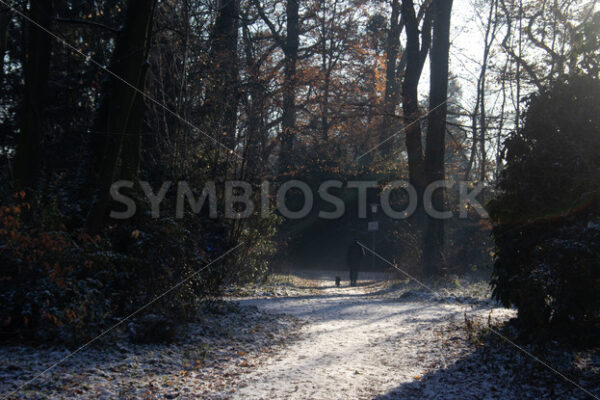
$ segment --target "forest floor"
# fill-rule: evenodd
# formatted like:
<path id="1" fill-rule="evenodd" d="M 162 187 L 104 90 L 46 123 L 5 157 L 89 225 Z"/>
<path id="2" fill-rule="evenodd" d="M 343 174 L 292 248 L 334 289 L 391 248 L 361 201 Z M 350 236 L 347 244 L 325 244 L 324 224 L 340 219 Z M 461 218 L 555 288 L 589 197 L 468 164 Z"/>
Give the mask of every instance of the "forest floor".
<path id="1" fill-rule="evenodd" d="M 435 288 L 435 294 L 412 283 L 389 280 L 386 274 L 362 274 L 358 287 L 349 287 L 345 280 L 339 288 L 334 285 L 334 273 L 305 272 L 287 276 L 277 275 L 266 285 L 230 288 L 226 301 L 204 314 L 198 322 L 187 326 L 175 343 L 168 345 L 132 345 L 124 337 L 109 345 L 92 346 L 70 358 L 8 398 L 97 399 L 463 399 L 553 399 L 592 398 L 489 331 L 487 326 L 497 326 L 514 315 L 514 311 L 500 308 L 489 300 L 489 290 L 486 282 L 460 279 L 426 283 Z M 0 399 L 69 352 L 65 348 L 20 346 L 2 346 L 0 350 Z M 600 351 L 579 352 L 553 345 L 542 349 L 527 348 L 587 389 L 600 395 Z"/>

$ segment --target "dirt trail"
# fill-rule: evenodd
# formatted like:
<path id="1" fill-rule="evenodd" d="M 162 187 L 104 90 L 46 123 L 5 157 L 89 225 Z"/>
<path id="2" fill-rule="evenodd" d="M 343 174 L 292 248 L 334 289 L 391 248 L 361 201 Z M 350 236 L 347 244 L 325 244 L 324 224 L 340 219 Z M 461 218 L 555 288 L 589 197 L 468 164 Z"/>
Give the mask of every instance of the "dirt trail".
<path id="1" fill-rule="evenodd" d="M 439 332 L 450 321 L 464 318 L 464 312 L 469 306 L 416 299 L 401 299 L 388 296 L 390 290 L 380 283 L 364 283 L 358 287 L 330 287 L 334 280 L 332 275 L 316 281 L 317 293 L 296 297 L 244 300 L 241 305 L 254 305 L 264 311 L 272 313 L 287 313 L 309 321 L 302 329 L 299 339 L 283 352 L 262 362 L 256 370 L 243 377 L 236 390 L 235 398 L 246 399 L 352 399 L 395 398 L 404 390 L 403 385 L 417 380 L 431 368 L 446 367 Z"/>
<path id="2" fill-rule="evenodd" d="M 333 273 L 310 273 L 297 277 L 279 276 L 267 284 L 236 289 L 228 300 L 241 303 L 242 309 L 220 302 L 221 312 L 206 312 L 198 322 L 189 325 L 174 344 L 133 345 L 124 335 L 116 335 L 111 345 L 91 346 L 69 358 L 9 399 L 189 399 L 223 400 L 228 399 L 400 399 L 404 400 L 439 399 L 449 400 L 514 399 L 566 400 L 592 398 L 587 394 L 495 336 L 484 333 L 490 314 L 493 325 L 515 315 L 514 311 L 496 307 L 489 299 L 489 287 L 485 281 L 459 280 L 427 283 L 437 287 L 437 296 L 410 284 L 400 283 L 392 287 L 383 274 L 362 274 L 371 281 L 351 289 L 344 281 L 341 288 L 335 288 Z M 50 346 L 0 345 L 0 396 L 7 394 L 70 353 L 68 348 Z M 539 349 L 530 348 L 584 387 L 600 396 L 600 353 L 596 350 L 581 352 L 564 348 L 557 344 Z"/>

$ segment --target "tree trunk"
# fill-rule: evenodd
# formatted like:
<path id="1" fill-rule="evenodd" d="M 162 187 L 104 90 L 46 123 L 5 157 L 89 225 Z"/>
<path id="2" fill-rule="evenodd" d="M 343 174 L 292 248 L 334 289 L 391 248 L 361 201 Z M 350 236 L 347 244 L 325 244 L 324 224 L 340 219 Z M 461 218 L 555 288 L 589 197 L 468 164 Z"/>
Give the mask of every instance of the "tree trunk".
<path id="1" fill-rule="evenodd" d="M 470 180 L 471 174 L 475 160 L 478 142 L 480 150 L 480 170 L 479 179 L 483 182 L 485 177 L 486 163 L 486 154 L 485 149 L 487 126 L 486 116 L 485 93 L 489 56 L 494 41 L 496 36 L 498 20 L 493 17 L 497 12 L 498 0 L 493 0 L 490 5 L 485 34 L 483 54 L 480 71 L 477 82 L 477 91 L 475 107 L 471 116 L 472 128 L 472 142 L 470 155 L 465 174 L 465 180 Z"/>
<path id="2" fill-rule="evenodd" d="M 279 137 L 280 146 L 279 163 L 279 168 L 282 173 L 290 170 L 293 164 L 292 155 L 293 157 L 294 138 L 296 127 L 296 111 L 295 92 L 297 79 L 296 76 L 296 69 L 298 57 L 299 39 L 299 4 L 298 0 L 288 0 L 286 4 L 286 27 L 287 33 L 285 38 L 281 37 L 274 25 L 264 12 L 259 0 L 254 0 L 254 4 L 258 11 L 260 16 L 267 25 L 279 47 L 281 48 L 284 54 L 284 79 L 282 87 L 282 127 Z"/>
<path id="3" fill-rule="evenodd" d="M 283 99 L 282 120 L 282 131 L 280 139 L 281 144 L 280 163 L 280 169 L 283 173 L 288 170 L 292 164 L 292 160 L 294 135 L 296 127 L 296 108 L 295 103 L 296 73 L 296 68 L 298 56 L 299 38 L 299 5 L 298 0 L 288 0 L 286 5 L 287 25 L 287 34 L 283 51 L 285 56 L 284 65 Z"/>
<path id="4" fill-rule="evenodd" d="M 419 24 L 412 0 L 402 0 L 402 16 L 405 21 L 406 33 L 406 65 L 402 88 L 402 101 L 409 169 L 409 181 L 416 189 L 420 205 L 426 181 L 424 170 L 424 159 L 422 141 L 422 133 L 419 120 L 420 118 L 418 98 L 418 86 L 429 46 L 431 21 L 430 12 L 428 12 L 423 24 L 421 46 L 419 48 Z M 421 213 L 418 208 L 417 214 Z"/>
<path id="5" fill-rule="evenodd" d="M 426 151 L 425 164 L 428 183 L 445 179 L 445 166 L 444 161 L 447 109 L 447 105 L 449 65 L 450 27 L 452 0 L 433 0 L 433 38 L 431 52 L 430 93 L 430 109 L 428 131 L 426 143 Z M 424 241 L 423 260 L 425 273 L 430 274 L 438 273 L 443 263 L 444 227 L 444 220 L 429 216 Z M 433 207 L 437 210 L 442 211 L 444 207 L 444 190 L 439 188 L 434 194 L 432 199 Z"/>
<path id="6" fill-rule="evenodd" d="M 472 139 L 471 147 L 469 159 L 466 167 L 465 174 L 465 181 L 469 181 L 471 176 L 471 172 L 474 164 L 477 151 L 477 146 L 479 137 L 478 133 L 479 109 L 480 99 L 481 93 L 478 85 L 475 107 L 471 115 L 471 119 Z"/>
<path id="7" fill-rule="evenodd" d="M 399 89 L 398 77 L 396 73 L 396 65 L 399 51 L 400 41 L 400 35 L 402 28 L 402 24 L 400 21 L 400 7 L 399 0 L 392 0 L 392 11 L 390 21 L 390 27 L 386 41 L 386 81 L 382 123 L 380 135 L 380 142 L 384 142 L 393 135 L 396 122 L 395 110 L 398 103 Z M 385 157 L 392 153 L 394 148 L 393 139 L 384 143 L 380 148 L 381 155 Z"/>
<path id="8" fill-rule="evenodd" d="M 239 99 L 238 43 L 239 0 L 221 0 L 219 11 L 212 30 L 210 57 L 212 76 L 207 92 L 204 108 L 208 118 L 210 130 L 209 134 L 218 138 L 223 138 L 222 143 L 228 148 L 233 150 L 236 144 L 237 114 Z"/>
<path id="9" fill-rule="evenodd" d="M 268 135 L 264 126 L 264 115 L 266 95 L 264 86 L 261 80 L 260 62 L 256 60 L 253 39 L 247 25 L 244 24 L 242 30 L 248 80 L 248 94 L 243 98 L 246 104 L 247 112 L 247 125 L 246 140 L 244 148 L 243 161 L 243 169 L 241 173 L 242 179 L 253 179 L 262 176 L 265 166 L 261 161 L 261 154 L 264 150 L 264 145 Z"/>
<path id="10" fill-rule="evenodd" d="M 127 124 L 126 132 L 122 146 L 121 167 L 120 179 L 134 181 L 138 179 L 139 175 L 141 156 L 141 137 L 140 135 L 146 109 L 145 104 L 144 97 L 138 93 L 135 94 Z M 136 82 L 136 87 L 143 91 L 145 87 L 148 65 L 145 64 L 140 75 L 140 81 Z"/>
<path id="11" fill-rule="evenodd" d="M 486 100 L 486 82 L 489 56 L 493 43 L 495 40 L 497 28 L 497 21 L 494 17 L 497 12 L 498 0 L 491 1 L 484 41 L 484 51 L 479 79 L 478 80 L 478 91 L 482 94 L 479 96 L 480 100 L 480 151 L 481 155 L 480 176 L 480 181 L 484 184 L 486 176 L 487 162 L 486 143 L 487 139 L 486 134 L 487 133 Z"/>
<path id="12" fill-rule="evenodd" d="M 27 42 L 24 54 L 24 64 L 23 68 L 25 85 L 22 107 L 22 118 L 17 143 L 14 172 L 15 186 L 17 190 L 25 188 L 35 188 L 41 167 L 41 148 L 43 136 L 43 115 L 50 64 L 52 38 L 38 27 L 29 23 L 26 25 L 27 35 Z M 29 17 L 42 26 L 51 29 L 51 24 L 53 12 L 53 1 L 30 1 Z"/>
<path id="13" fill-rule="evenodd" d="M 108 75 L 104 85 L 104 91 L 99 113 L 96 119 L 94 131 L 102 133 L 102 145 L 97 149 L 92 159 L 90 184 L 94 197 L 87 222 L 88 231 L 96 232 L 101 229 L 105 221 L 110 197 L 109 191 L 120 164 L 126 176 L 118 178 L 132 178 L 136 175 L 139 162 L 139 130 L 144 114 L 144 100 L 138 90 L 143 92 L 147 68 L 146 63 L 155 4 L 155 0 L 129 0 L 124 28 L 116 38 L 115 49 L 109 69 L 123 80 Z M 123 81 L 135 86 L 135 90 Z"/>

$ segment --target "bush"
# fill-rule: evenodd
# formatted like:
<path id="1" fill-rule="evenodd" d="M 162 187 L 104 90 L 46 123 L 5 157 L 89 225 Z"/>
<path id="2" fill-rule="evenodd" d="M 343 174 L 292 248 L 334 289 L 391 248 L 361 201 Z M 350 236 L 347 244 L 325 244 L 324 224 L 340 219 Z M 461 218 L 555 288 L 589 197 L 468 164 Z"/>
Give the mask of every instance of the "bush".
<path id="1" fill-rule="evenodd" d="M 91 236 L 82 229 L 67 227 L 64 222 L 70 219 L 60 211 L 59 201 L 49 201 L 44 207 L 32 206 L 23 193 L 18 193 L 0 207 L 0 339 L 68 342 L 75 343 L 89 340 L 125 316 L 131 314 L 192 274 L 203 265 L 223 252 L 225 244 L 216 222 L 192 216 L 184 221 L 142 218 L 110 225 L 99 235 Z M 208 296 L 219 295 L 223 278 L 219 268 L 208 268 L 147 307 L 139 317 L 143 319 L 146 314 L 155 315 L 181 323 L 190 320 L 195 316 L 202 299 Z"/>
<path id="2" fill-rule="evenodd" d="M 45 224 L 51 219 L 46 216 L 34 216 L 24 193 L 20 193 L 7 205 L 0 207 L 0 262 L 2 267 L 0 275 L 0 322 L 2 338 L 20 337 L 45 340 L 59 339 L 69 341 L 86 338 L 94 334 L 111 312 L 111 306 L 105 295 L 107 281 L 103 278 L 116 270 L 106 242 L 98 236 L 93 237 L 80 231 L 67 232 L 62 225 L 50 226 Z"/>
<path id="3" fill-rule="evenodd" d="M 494 269 L 491 283 L 494 297 L 506 306 L 517 306 L 519 324 L 531 332 L 566 334 L 597 326 L 600 313 L 600 240 L 600 159 L 597 152 L 600 147 L 600 104 L 596 95 L 600 92 L 600 81 L 591 78 L 575 77 L 555 85 L 548 91 L 531 97 L 523 129 L 506 141 L 506 166 L 499 183 L 499 194 L 489 204 L 496 250 Z"/>

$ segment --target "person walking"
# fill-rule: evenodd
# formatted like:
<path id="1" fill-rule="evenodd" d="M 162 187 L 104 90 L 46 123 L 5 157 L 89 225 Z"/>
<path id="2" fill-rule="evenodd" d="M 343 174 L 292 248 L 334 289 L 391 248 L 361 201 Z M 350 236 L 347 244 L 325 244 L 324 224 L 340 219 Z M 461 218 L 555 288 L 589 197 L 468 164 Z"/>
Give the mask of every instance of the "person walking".
<path id="1" fill-rule="evenodd" d="M 347 254 L 347 265 L 349 269 L 350 275 L 350 286 L 356 286 L 357 282 L 359 267 L 360 269 L 361 262 L 365 254 L 363 247 L 358 243 L 358 240 L 353 240 L 348 249 Z"/>

